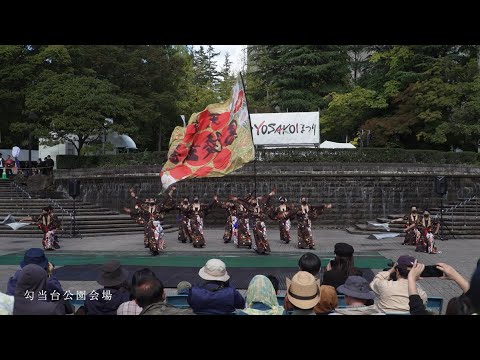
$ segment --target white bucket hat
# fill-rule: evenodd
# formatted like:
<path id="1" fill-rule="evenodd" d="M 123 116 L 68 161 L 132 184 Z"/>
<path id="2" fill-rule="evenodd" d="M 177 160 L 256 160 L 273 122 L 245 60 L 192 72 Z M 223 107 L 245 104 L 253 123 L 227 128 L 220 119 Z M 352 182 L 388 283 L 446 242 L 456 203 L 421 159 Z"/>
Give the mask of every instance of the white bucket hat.
<path id="1" fill-rule="evenodd" d="M 226 266 L 224 262 L 218 259 L 211 259 L 207 261 L 205 266 L 200 269 L 198 274 L 202 279 L 206 280 L 221 281 L 226 282 L 230 277 L 226 270 Z"/>

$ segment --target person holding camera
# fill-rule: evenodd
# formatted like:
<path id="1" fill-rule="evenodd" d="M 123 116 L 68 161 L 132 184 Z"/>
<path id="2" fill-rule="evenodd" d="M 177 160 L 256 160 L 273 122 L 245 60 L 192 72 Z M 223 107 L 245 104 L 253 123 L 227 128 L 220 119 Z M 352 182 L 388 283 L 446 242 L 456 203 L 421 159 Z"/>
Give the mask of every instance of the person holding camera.
<path id="1" fill-rule="evenodd" d="M 387 313 L 390 312 L 409 312 L 410 310 L 409 302 L 408 277 L 410 271 L 415 263 L 416 259 L 408 255 L 401 255 L 392 268 L 387 271 L 382 271 L 378 273 L 370 284 L 370 286 L 377 298 L 376 303 L 379 309 Z M 426 303 L 428 297 L 424 290 L 418 287 L 418 293 L 424 303 Z M 392 276 L 397 278 L 395 280 L 391 280 Z"/>

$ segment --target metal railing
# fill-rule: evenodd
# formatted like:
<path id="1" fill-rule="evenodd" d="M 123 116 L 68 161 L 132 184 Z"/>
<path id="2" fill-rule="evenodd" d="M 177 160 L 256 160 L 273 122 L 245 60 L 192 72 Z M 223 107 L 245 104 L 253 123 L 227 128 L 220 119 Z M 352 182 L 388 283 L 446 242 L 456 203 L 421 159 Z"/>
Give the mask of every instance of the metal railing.
<path id="1" fill-rule="evenodd" d="M 475 218 L 477 218 L 477 206 L 478 204 L 477 199 L 478 199 L 477 195 L 474 195 L 469 198 L 457 204 L 451 206 L 447 208 L 443 208 L 441 211 L 442 214 L 445 215 L 449 212 L 451 212 L 451 226 L 453 229 L 454 223 L 454 218 L 455 210 L 458 208 L 463 207 L 463 225 L 467 227 L 466 220 L 467 215 L 466 212 L 466 205 L 474 200 L 475 200 Z M 440 216 L 441 215 L 437 214 L 433 217 L 437 220 Z M 461 210 L 459 212 L 461 215 Z"/>
<path id="2" fill-rule="evenodd" d="M 25 211 L 25 199 L 31 200 L 32 198 L 31 194 L 22 187 L 14 181 L 10 181 L 10 199 L 13 200 L 13 194 L 19 192 L 22 198 L 21 203 L 21 207 L 22 211 Z M 64 217 L 67 216 L 70 218 L 70 232 L 72 232 L 74 227 L 73 224 L 75 221 L 75 216 L 74 212 L 69 211 L 59 204 L 53 199 L 51 197 L 47 197 L 47 202 L 55 208 L 61 212 L 61 223 L 63 224 Z M 31 208 L 27 207 L 28 211 L 27 212 L 28 217 L 31 217 L 29 209 Z M 65 231 L 62 224 L 61 230 L 63 235 Z M 15 205 L 18 210 L 18 202 L 16 202 Z"/>

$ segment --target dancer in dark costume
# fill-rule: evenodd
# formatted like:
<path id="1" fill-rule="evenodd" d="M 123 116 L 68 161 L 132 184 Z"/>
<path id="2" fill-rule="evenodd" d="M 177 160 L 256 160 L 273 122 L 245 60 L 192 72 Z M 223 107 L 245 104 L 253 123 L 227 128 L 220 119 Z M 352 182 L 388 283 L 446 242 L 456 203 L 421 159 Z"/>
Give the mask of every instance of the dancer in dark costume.
<path id="1" fill-rule="evenodd" d="M 251 193 L 241 202 L 237 197 L 230 197 L 230 199 L 235 205 L 235 210 L 237 218 L 237 237 L 233 237 L 235 244 L 238 248 L 242 246 L 247 247 L 251 249 L 252 245 L 252 241 L 250 231 L 249 218 L 249 212 L 243 204 L 243 202 L 247 202 L 247 204 L 251 197 Z"/>
<path id="2" fill-rule="evenodd" d="M 215 203 L 215 198 L 209 205 L 200 204 L 199 199 L 196 195 L 191 206 L 190 219 L 190 227 L 191 231 L 190 235 L 193 242 L 193 246 L 196 248 L 201 248 L 206 246 L 203 229 L 203 221 L 204 217 L 208 215 Z"/>
<path id="3" fill-rule="evenodd" d="M 192 209 L 190 204 L 188 198 L 184 198 L 181 204 L 176 206 L 176 208 L 179 212 L 178 220 L 179 224 L 178 241 L 184 243 L 188 242 L 192 243 L 191 232 L 191 213 Z"/>
<path id="4" fill-rule="evenodd" d="M 418 228 L 421 224 L 422 219 L 417 212 L 417 208 L 412 206 L 411 212 L 408 216 L 404 231 L 406 233 L 403 245 L 416 245 L 421 236 L 420 232 Z"/>
<path id="5" fill-rule="evenodd" d="M 134 211 L 131 211 L 131 209 L 124 207 L 124 211 L 128 214 L 130 214 L 131 218 L 139 224 L 144 226 L 144 244 L 145 248 L 149 248 L 148 234 L 149 230 L 148 228 L 149 216 L 148 211 L 144 211 L 143 209 L 149 206 L 151 198 L 146 198 L 143 202 L 138 199 L 133 188 L 130 188 L 129 192 L 134 201 Z"/>
<path id="6" fill-rule="evenodd" d="M 300 197 L 301 204 L 295 207 L 293 211 L 297 218 L 298 226 L 298 248 L 303 249 L 314 249 L 315 243 L 313 239 L 313 235 L 311 225 L 311 220 L 313 220 L 323 213 L 324 209 L 328 209 L 332 207 L 332 204 L 325 204 L 318 206 L 313 206 L 307 203 L 307 197 Z"/>
<path id="7" fill-rule="evenodd" d="M 144 223 L 144 235 L 145 247 L 148 247 L 153 255 L 158 255 L 160 250 L 164 250 L 166 248 L 164 238 L 164 231 L 161 223 L 166 213 L 174 208 L 172 196 L 176 187 L 172 187 L 163 200 L 160 202 L 153 198 L 146 199 L 143 204 L 139 202 L 136 203 L 136 206 L 138 219 Z M 132 189 L 130 194 L 139 201 Z"/>
<path id="8" fill-rule="evenodd" d="M 415 251 L 418 252 L 425 252 L 431 254 L 435 254 L 440 253 L 437 248 L 434 239 L 434 235 L 438 235 L 440 224 L 436 219 L 432 219 L 428 211 L 425 211 L 423 219 L 421 219 L 421 235 L 420 239 L 417 244 Z M 435 228 L 435 230 L 432 229 Z"/>
<path id="9" fill-rule="evenodd" d="M 287 199 L 284 197 L 280 197 L 279 200 L 280 204 L 276 207 L 272 207 L 271 211 L 269 213 L 270 219 L 278 221 L 280 233 L 280 237 L 281 241 L 283 241 L 287 244 L 290 242 L 291 238 L 290 234 L 291 222 L 290 220 L 292 208 L 287 204 Z"/>
<path id="10" fill-rule="evenodd" d="M 253 231 L 255 243 L 253 245 L 253 249 L 259 254 L 267 254 L 271 252 L 271 250 L 268 242 L 266 225 L 264 221 L 267 215 L 270 210 L 270 201 L 271 197 L 275 194 L 275 190 L 272 190 L 269 194 L 263 197 L 251 198 L 248 202 L 242 199 L 238 199 L 248 211 L 251 220 L 254 225 Z"/>
<path id="11" fill-rule="evenodd" d="M 219 201 L 216 195 L 214 198 L 216 205 L 223 209 L 225 209 L 227 213 L 227 221 L 224 232 L 223 239 L 224 243 L 228 243 L 233 241 L 236 246 L 238 243 L 238 221 L 236 205 L 233 201 L 227 201 L 225 202 Z"/>
<path id="12" fill-rule="evenodd" d="M 53 251 L 55 250 L 54 241 L 55 243 L 55 234 L 57 230 L 62 226 L 57 216 L 51 214 L 50 207 L 43 207 L 41 216 L 35 217 L 29 217 L 18 220 L 21 221 L 32 221 L 32 223 L 37 225 L 39 229 L 43 231 L 42 247 L 43 245 L 44 250 Z M 59 247 L 57 243 L 58 249 Z"/>

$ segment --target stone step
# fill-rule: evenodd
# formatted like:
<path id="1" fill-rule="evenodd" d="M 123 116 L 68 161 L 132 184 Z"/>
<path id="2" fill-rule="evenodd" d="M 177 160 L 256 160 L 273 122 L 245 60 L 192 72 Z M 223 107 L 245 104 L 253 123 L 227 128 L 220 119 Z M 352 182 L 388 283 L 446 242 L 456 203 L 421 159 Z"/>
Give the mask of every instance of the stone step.
<path id="1" fill-rule="evenodd" d="M 95 232 L 91 233 L 89 232 L 83 233 L 80 231 L 81 236 L 84 237 L 102 236 L 123 235 L 142 234 L 142 232 L 134 231 L 122 231 L 100 232 Z M 41 233 L 37 232 L 33 233 L 19 233 L 17 229 L 17 231 L 13 231 L 7 234 L 5 234 L 0 231 L 0 237 L 7 238 L 39 238 L 41 241 Z M 59 234 L 59 239 L 69 239 L 71 235 L 67 231 Z M 164 233 L 172 233 L 178 231 L 171 229 L 166 229 Z"/>

